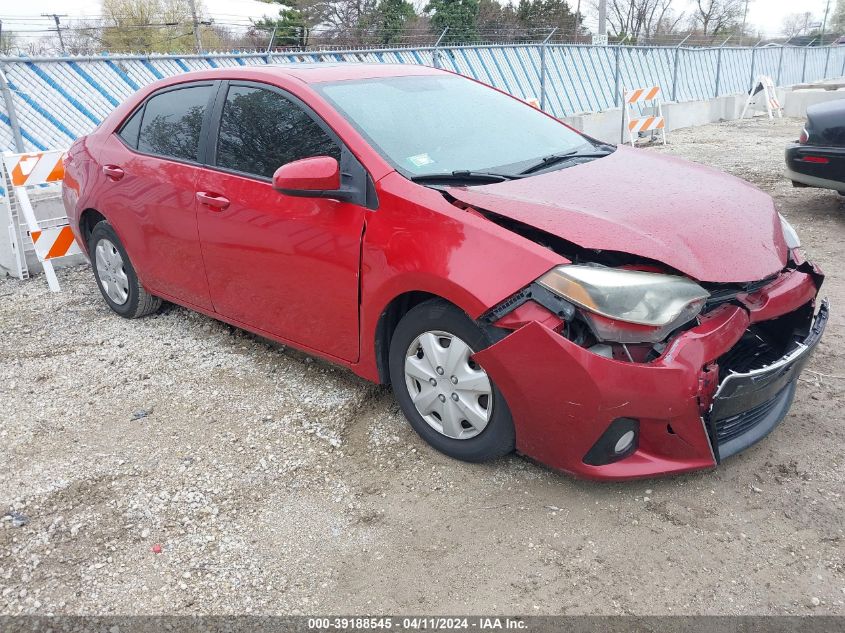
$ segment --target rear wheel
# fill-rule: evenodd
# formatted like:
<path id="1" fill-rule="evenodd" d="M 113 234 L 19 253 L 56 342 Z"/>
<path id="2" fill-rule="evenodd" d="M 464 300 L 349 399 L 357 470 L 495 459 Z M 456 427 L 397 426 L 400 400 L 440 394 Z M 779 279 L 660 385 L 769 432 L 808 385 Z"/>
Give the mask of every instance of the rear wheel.
<path id="1" fill-rule="evenodd" d="M 161 304 L 161 299 L 150 294 L 144 289 L 139 280 L 125 249 L 108 221 L 101 221 L 93 229 L 88 244 L 91 263 L 98 286 L 105 301 L 114 312 L 126 318 L 138 318 L 155 312 Z"/>
<path id="2" fill-rule="evenodd" d="M 471 358 L 474 353 L 488 347 L 493 341 L 464 313 L 446 301 L 434 299 L 416 306 L 403 317 L 392 336 L 390 347 L 390 378 L 396 398 L 407 419 L 418 434 L 436 449 L 456 459 L 474 462 L 484 461 L 504 455 L 514 450 L 515 436 L 511 415 L 503 396 L 485 371 Z"/>

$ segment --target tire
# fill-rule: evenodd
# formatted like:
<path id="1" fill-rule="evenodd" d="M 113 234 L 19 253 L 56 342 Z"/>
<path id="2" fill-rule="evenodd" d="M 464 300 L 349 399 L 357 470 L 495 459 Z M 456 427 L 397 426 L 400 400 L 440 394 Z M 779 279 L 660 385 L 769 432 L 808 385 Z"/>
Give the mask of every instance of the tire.
<path id="1" fill-rule="evenodd" d="M 413 308 L 401 319 L 392 336 L 389 353 L 389 374 L 396 400 L 414 430 L 435 449 L 455 459 L 470 462 L 481 462 L 497 458 L 512 452 L 515 446 L 515 434 L 512 416 L 501 392 L 483 370 L 470 360 L 458 362 L 453 370 L 449 369 L 453 362 L 448 351 L 451 347 L 458 358 L 463 342 L 471 349 L 462 355 L 481 351 L 495 341 L 461 310 L 441 299 L 431 299 Z M 427 368 L 430 357 L 445 359 L 446 371 L 438 364 L 435 370 L 443 375 L 436 375 Z M 419 402 L 432 402 L 431 407 L 440 408 L 424 416 L 427 405 L 418 407 L 413 400 L 416 395 Z M 479 390 L 486 390 L 483 396 L 476 390 L 468 391 L 471 382 L 476 387 L 483 382 L 480 373 L 489 381 Z M 480 421 L 479 412 L 486 413 L 488 420 L 485 427 Z M 465 415 L 474 419 L 475 426 L 466 418 L 456 424 L 455 419 Z M 426 356 L 423 346 L 437 352 Z M 432 391 L 439 402 L 432 400 Z M 449 424 L 441 415 L 448 415 Z M 449 340 L 447 348 L 441 346 Z M 451 431 L 451 436 L 446 434 L 447 428 Z M 417 352 L 410 349 L 413 343 Z M 437 341 L 437 349 L 431 346 Z"/>
<path id="2" fill-rule="evenodd" d="M 161 299 L 148 293 L 141 284 L 125 249 L 111 225 L 105 220 L 96 224 L 89 239 L 88 248 L 93 272 L 101 293 L 108 306 L 116 313 L 125 318 L 139 318 L 155 312 L 161 306 Z"/>

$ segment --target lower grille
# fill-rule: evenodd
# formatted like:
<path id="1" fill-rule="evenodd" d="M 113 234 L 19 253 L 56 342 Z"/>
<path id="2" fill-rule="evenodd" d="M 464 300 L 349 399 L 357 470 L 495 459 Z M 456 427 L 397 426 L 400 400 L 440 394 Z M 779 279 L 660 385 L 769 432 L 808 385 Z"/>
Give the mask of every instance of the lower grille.
<path id="1" fill-rule="evenodd" d="M 752 330 L 748 330 L 735 346 L 717 360 L 720 372 L 720 380 L 732 373 L 744 373 L 765 367 L 780 359 L 786 352 L 781 345 L 775 345 L 770 340 L 766 340 L 756 332 Z"/>
<path id="2" fill-rule="evenodd" d="M 799 376 L 822 336 L 829 316 L 829 308 L 826 299 L 822 304 L 817 315 L 813 317 L 812 304 L 776 319 L 752 325 L 734 347 L 718 359 L 720 382 L 705 421 L 716 461 L 744 450 L 767 435 L 786 415 L 792 402 Z"/>
<path id="3" fill-rule="evenodd" d="M 746 433 L 758 424 L 766 419 L 769 414 L 780 404 L 782 399 L 787 396 L 788 387 L 781 391 L 773 398 L 751 409 L 723 419 L 713 421 L 717 444 L 723 444 Z"/>

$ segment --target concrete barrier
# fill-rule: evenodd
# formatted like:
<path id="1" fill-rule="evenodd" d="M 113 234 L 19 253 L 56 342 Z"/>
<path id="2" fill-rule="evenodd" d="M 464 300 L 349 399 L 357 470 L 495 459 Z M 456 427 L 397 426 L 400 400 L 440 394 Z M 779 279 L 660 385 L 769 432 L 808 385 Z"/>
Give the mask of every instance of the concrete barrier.
<path id="1" fill-rule="evenodd" d="M 706 100 L 663 103 L 663 109 L 667 131 L 696 126 L 722 121 L 738 119 L 741 113 L 748 94 L 741 93 Z M 845 85 L 840 81 L 813 87 L 797 86 L 777 89 L 779 98 L 784 107 L 784 116 L 797 117 L 804 117 L 808 106 L 818 103 L 845 98 Z M 625 142 L 626 138 L 624 133 L 621 108 L 613 108 L 597 113 L 583 113 L 565 117 L 562 120 L 577 129 L 597 139 L 611 143 Z M 668 138 L 671 143 L 671 134 Z"/>
<path id="2" fill-rule="evenodd" d="M 738 118 L 744 104 L 745 95 L 730 95 L 702 101 L 673 102 L 663 103 L 663 111 L 666 121 L 667 132 L 678 129 Z M 613 143 L 625 142 L 626 138 L 624 133 L 621 108 L 614 108 L 598 113 L 584 113 L 562 118 L 565 122 L 579 130 L 602 141 Z"/>

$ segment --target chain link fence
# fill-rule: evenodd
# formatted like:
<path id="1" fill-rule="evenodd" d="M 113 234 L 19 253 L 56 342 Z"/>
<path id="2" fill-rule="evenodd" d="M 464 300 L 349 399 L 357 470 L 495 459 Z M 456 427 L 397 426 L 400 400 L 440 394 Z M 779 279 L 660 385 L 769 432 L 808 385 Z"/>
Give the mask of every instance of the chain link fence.
<path id="1" fill-rule="evenodd" d="M 558 117 L 584 112 L 596 112 L 619 106 L 625 89 L 659 85 L 668 101 L 699 100 L 749 91 L 757 75 L 770 75 L 778 86 L 845 76 L 845 46 L 763 46 L 749 47 L 636 46 L 620 45 L 598 46 L 557 42 L 546 33 L 546 40 L 501 44 L 398 46 L 380 48 L 209 53 L 198 55 L 106 55 L 67 57 L 0 57 L 0 92 L 0 138 L 0 150 L 34 151 L 65 147 L 100 123 L 118 104 L 141 87 L 161 78 L 201 69 L 254 65 L 326 62 L 351 62 L 421 64 L 443 68 L 479 80 L 521 98 L 538 98 L 545 110 Z"/>

